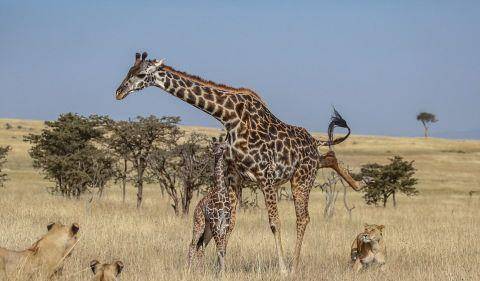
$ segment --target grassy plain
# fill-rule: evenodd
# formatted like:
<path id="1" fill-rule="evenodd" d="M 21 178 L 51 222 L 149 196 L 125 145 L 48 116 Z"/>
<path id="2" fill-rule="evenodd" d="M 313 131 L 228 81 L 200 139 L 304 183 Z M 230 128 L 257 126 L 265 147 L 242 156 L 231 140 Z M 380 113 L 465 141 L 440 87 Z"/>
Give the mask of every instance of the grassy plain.
<path id="1" fill-rule="evenodd" d="M 350 220 L 339 197 L 334 218 L 326 221 L 322 215 L 324 204 L 323 194 L 317 190 L 312 191 L 310 202 L 310 221 L 304 241 L 301 270 L 297 276 L 281 277 L 278 273 L 273 237 L 267 222 L 267 215 L 262 203 L 260 209 L 241 211 L 238 216 L 237 226 L 231 238 L 227 255 L 227 271 L 224 280 L 376 280 L 480 280 L 480 198 L 478 193 L 470 197 L 469 190 L 480 191 L 480 141 L 470 141 L 372 136 L 352 136 L 348 141 L 336 147 L 337 157 L 354 169 L 367 162 L 386 162 L 387 158 L 397 154 L 415 162 L 418 172 L 420 196 L 413 198 L 399 197 L 399 206 L 395 209 L 390 205 L 386 208 L 368 206 L 363 203 L 361 195 L 349 190 L 348 199 L 355 207 Z M 43 122 L 0 118 L 0 146 L 8 145 L 12 147 L 6 166 L 10 180 L 0 192 L 0 245 L 12 249 L 25 249 L 46 231 L 48 221 L 79 222 L 82 240 L 66 264 L 63 280 L 89 280 L 92 275 L 88 268 L 89 260 L 96 259 L 102 261 L 120 259 L 126 264 L 121 280 L 212 280 L 217 279 L 212 269 L 215 261 L 214 246 L 210 244 L 207 254 L 207 270 L 190 274 L 185 271 L 187 246 L 191 238 L 191 217 L 175 218 L 167 198 L 163 198 L 155 185 L 147 186 L 143 208 L 137 212 L 135 205 L 134 187 L 129 187 L 127 204 L 122 204 L 120 188 L 112 184 L 102 199 L 95 200 L 91 208 L 87 208 L 86 199 L 70 200 L 48 194 L 45 189 L 50 183 L 44 180 L 39 172 L 33 169 L 28 154 L 28 144 L 22 142 L 23 135 L 41 130 Z M 383 271 L 372 269 L 355 276 L 349 269 L 349 246 L 365 222 L 386 224 L 387 267 Z M 282 222 L 283 241 L 287 259 L 291 261 L 295 238 L 295 216 L 292 202 L 282 200 L 279 205 Z M 199 130 L 214 134 L 216 129 L 185 127 L 188 131 Z M 10 123 L 13 127 L 6 131 L 5 123 Z M 319 171 L 319 178 L 327 171 Z"/>

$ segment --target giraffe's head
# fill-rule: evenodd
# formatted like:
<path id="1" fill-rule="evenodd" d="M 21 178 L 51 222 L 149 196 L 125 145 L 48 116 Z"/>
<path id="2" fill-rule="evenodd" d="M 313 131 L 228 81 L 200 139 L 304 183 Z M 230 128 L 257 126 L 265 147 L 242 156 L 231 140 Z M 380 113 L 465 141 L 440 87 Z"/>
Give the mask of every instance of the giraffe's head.
<path id="1" fill-rule="evenodd" d="M 227 148 L 227 144 L 224 140 L 223 142 L 223 138 L 221 137 L 217 140 L 214 136 L 212 139 L 212 147 L 213 155 L 216 157 L 222 157 L 224 154 Z"/>
<path id="2" fill-rule="evenodd" d="M 153 85 L 155 84 L 154 74 L 157 70 L 163 66 L 163 60 L 146 60 L 147 55 L 145 51 L 142 55 L 136 52 L 134 64 L 130 69 L 123 81 L 116 91 L 116 99 L 120 100 L 124 98 L 131 93 Z"/>

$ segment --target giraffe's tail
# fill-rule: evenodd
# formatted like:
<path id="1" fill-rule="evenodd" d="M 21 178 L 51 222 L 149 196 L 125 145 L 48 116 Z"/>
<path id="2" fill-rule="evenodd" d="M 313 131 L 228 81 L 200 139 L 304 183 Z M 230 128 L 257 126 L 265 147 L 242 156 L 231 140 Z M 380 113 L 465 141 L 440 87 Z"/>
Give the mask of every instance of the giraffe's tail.
<path id="1" fill-rule="evenodd" d="M 317 146 L 330 146 L 338 144 L 342 142 L 348 138 L 351 132 L 351 130 L 348 125 L 347 123 L 334 107 L 333 110 L 333 115 L 332 115 L 330 123 L 328 127 L 328 140 L 317 140 Z M 336 127 L 340 127 L 345 128 L 349 131 L 348 132 L 345 136 L 335 139 L 333 135 L 335 126 Z"/>

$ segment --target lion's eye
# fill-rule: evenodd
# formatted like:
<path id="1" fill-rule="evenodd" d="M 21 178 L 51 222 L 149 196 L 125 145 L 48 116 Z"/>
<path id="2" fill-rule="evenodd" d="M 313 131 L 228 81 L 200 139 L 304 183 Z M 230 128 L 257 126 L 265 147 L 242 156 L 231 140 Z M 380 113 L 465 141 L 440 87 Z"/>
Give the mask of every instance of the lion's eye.
<path id="1" fill-rule="evenodd" d="M 138 74 L 137 77 L 141 79 L 145 78 L 146 74 Z"/>

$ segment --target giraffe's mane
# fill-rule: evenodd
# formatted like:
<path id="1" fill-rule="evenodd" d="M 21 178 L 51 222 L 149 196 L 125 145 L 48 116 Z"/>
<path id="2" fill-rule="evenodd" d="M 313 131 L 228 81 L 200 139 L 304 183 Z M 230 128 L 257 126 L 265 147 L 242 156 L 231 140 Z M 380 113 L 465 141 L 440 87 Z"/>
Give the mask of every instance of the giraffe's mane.
<path id="1" fill-rule="evenodd" d="M 256 100 L 265 106 L 267 105 L 262 98 L 257 93 L 250 89 L 242 87 L 238 88 L 233 87 L 219 83 L 214 82 L 210 80 L 207 80 L 195 75 L 192 75 L 182 71 L 176 70 L 170 66 L 164 65 L 164 69 L 173 73 L 180 76 L 195 82 L 199 84 L 220 90 L 228 91 L 228 94 L 244 94 L 252 96 Z"/>

